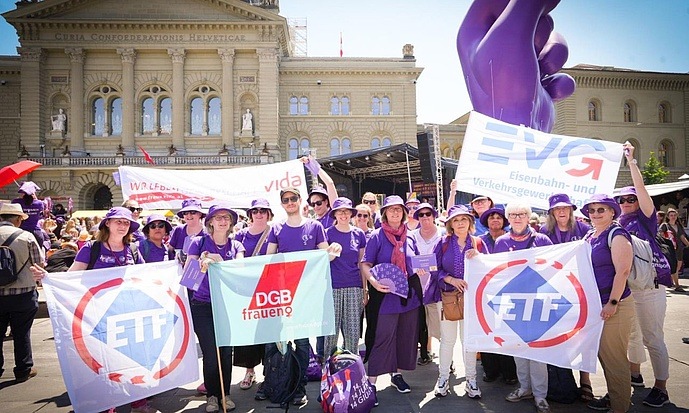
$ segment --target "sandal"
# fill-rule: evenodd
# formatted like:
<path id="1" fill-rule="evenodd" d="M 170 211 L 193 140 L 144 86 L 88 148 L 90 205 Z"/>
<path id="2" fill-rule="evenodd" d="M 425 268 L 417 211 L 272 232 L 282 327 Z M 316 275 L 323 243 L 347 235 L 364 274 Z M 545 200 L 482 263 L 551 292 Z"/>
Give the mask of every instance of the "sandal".
<path id="1" fill-rule="evenodd" d="M 588 402 L 594 400 L 595 397 L 591 385 L 586 383 L 582 383 L 580 389 L 579 388 L 580 394 L 580 400 L 583 402 Z"/>
<path id="2" fill-rule="evenodd" d="M 256 373 L 247 371 L 244 378 L 240 383 L 239 385 L 240 389 L 245 390 L 250 389 L 255 381 L 255 374 Z"/>

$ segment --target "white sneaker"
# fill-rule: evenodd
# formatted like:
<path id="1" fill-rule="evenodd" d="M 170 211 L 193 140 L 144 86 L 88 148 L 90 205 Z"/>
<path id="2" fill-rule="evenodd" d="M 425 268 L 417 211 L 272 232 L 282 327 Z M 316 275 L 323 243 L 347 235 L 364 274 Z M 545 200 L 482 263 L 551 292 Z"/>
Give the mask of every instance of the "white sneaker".
<path id="1" fill-rule="evenodd" d="M 226 403 L 225 408 L 226 406 L 226 411 L 232 411 L 236 409 L 236 406 L 234 402 L 230 399 L 229 400 L 229 396 L 226 396 Z"/>
<path id="2" fill-rule="evenodd" d="M 447 378 L 444 379 L 439 377 L 436 385 L 435 392 L 435 396 L 438 397 L 444 397 L 448 394 L 449 388 L 449 379 Z"/>
<path id="3" fill-rule="evenodd" d="M 510 393 L 507 397 L 506 395 L 506 400 L 512 402 L 517 402 L 521 400 L 529 399 L 533 398 L 533 393 L 529 390 L 523 390 L 519 388 Z"/>
<path id="4" fill-rule="evenodd" d="M 218 398 L 215 396 L 211 396 L 207 398 L 207 402 L 205 410 L 208 413 L 212 413 L 219 412 L 219 405 Z"/>
<path id="5" fill-rule="evenodd" d="M 465 385 L 465 390 L 468 397 L 472 399 L 480 399 L 481 397 L 481 392 L 476 382 L 476 380 L 468 380 Z"/>
<path id="6" fill-rule="evenodd" d="M 536 399 L 536 404 L 537 412 L 540 413 L 551 413 L 551 411 L 549 405 L 545 399 Z"/>

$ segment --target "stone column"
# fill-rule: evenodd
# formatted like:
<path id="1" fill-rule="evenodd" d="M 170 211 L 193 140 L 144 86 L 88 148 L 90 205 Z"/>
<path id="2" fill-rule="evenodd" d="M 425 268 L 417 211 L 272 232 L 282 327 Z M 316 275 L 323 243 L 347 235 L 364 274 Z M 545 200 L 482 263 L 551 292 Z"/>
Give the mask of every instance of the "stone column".
<path id="1" fill-rule="evenodd" d="M 122 146 L 132 154 L 135 152 L 135 139 L 134 139 L 136 119 L 135 118 L 135 101 L 134 78 L 134 68 L 136 57 L 136 51 L 132 48 L 118 48 L 117 53 L 121 56 L 122 64 L 122 119 L 123 117 L 121 140 L 122 138 Z"/>
<path id="2" fill-rule="evenodd" d="M 185 105 L 184 98 L 184 70 L 185 50 L 181 48 L 167 50 L 172 62 L 172 144 L 179 150 L 184 150 L 184 136 L 185 126 L 184 122 L 185 116 L 184 109 Z"/>
<path id="3" fill-rule="evenodd" d="M 258 105 L 259 109 L 257 127 L 262 143 L 268 143 L 269 147 L 274 148 L 277 146 L 279 137 L 279 85 L 278 54 L 276 49 L 272 48 L 257 49 L 259 63 L 259 100 Z M 253 122 L 257 122 L 256 116 Z"/>
<path id="4" fill-rule="evenodd" d="M 230 146 L 233 146 L 234 116 L 234 95 L 233 88 L 234 82 L 233 65 L 235 53 L 234 49 L 218 49 L 218 54 L 220 55 L 222 63 L 222 77 L 221 114 L 222 144 Z"/>
<path id="5" fill-rule="evenodd" d="M 41 68 L 45 59 L 45 55 L 40 48 L 18 47 L 17 50 L 21 57 L 21 113 L 20 121 L 21 135 L 21 142 L 32 152 L 37 153 L 39 146 L 44 140 L 44 136 L 50 123 L 50 118 L 45 116 L 45 102 L 43 98 L 43 76 L 41 76 Z"/>
<path id="6" fill-rule="evenodd" d="M 85 54 L 82 48 L 66 48 L 65 53 L 70 57 L 70 86 L 71 90 L 70 103 L 70 115 L 67 120 L 67 131 L 69 132 L 71 148 L 78 151 L 84 150 L 84 127 L 85 123 L 84 108 L 84 90 L 83 79 Z"/>

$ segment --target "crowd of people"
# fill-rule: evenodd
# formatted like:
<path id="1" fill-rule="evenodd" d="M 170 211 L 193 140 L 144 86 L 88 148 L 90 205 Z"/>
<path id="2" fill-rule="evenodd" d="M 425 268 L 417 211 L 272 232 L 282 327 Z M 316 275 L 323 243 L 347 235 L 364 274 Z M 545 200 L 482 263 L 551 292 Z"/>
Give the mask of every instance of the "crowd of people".
<path id="1" fill-rule="evenodd" d="M 518 199 L 501 208 L 486 196 L 475 196 L 469 205 L 454 205 L 456 185 L 453 181 L 448 211 L 439 211 L 429 203 L 392 194 L 380 200 L 371 191 L 364 194 L 359 204 L 337 194 L 333 180 L 321 168 L 315 168 L 323 186 L 314 185 L 306 195 L 294 187 L 280 190 L 280 205 L 271 205 L 266 199 L 254 198 L 244 220 L 232 206 L 219 202 L 205 209 L 197 199 L 185 199 L 174 220 L 156 214 L 140 220 L 141 207 L 133 199 L 109 210 L 102 219 L 79 221 L 64 216 L 50 216 L 36 196 L 37 186 L 29 181 L 20 188 L 21 197 L 0 207 L 0 242 L 6 239 L 18 227 L 27 231 L 16 242 L 18 262 L 26 262 L 15 284 L 0 286 L 0 332 L 5 333 L 9 324 L 15 344 L 15 378 L 22 382 L 36 375 L 31 354 L 30 329 L 37 307 L 36 283 L 54 271 L 78 271 L 176 259 L 182 267 L 197 259 L 203 271 L 214 262 L 260 255 L 322 249 L 329 252 L 337 335 L 317 338 L 316 353 L 322 363 L 337 344 L 358 355 L 360 338 L 364 338 L 367 373 L 374 390 L 378 377 L 389 374 L 392 385 L 401 393 L 413 391 L 402 375 L 432 361 L 431 340 L 439 340 L 437 397 L 447 397 L 456 341 L 462 346 L 466 396 L 473 399 L 481 399 L 476 353 L 464 350 L 463 321 L 446 320 L 441 303 L 441 293 L 472 289 L 465 279 L 465 263 L 479 254 L 491 254 L 582 240 L 591 243 L 593 270 L 602 305 L 600 316 L 604 323 L 599 353 L 608 393 L 595 399 L 588 373 L 579 372 L 579 395 L 590 409 L 625 413 L 630 406 L 631 386 L 644 386 L 639 367 L 649 352 L 655 381 L 643 404 L 659 408 L 668 403 L 669 358 L 663 335 L 666 300 L 664 284 L 650 290 L 633 291 L 625 284 L 632 265 L 632 234 L 654 243 L 660 222 L 633 156 L 634 148 L 625 143 L 625 153 L 634 183 L 614 198 L 606 194 L 593 195 L 580 210 L 584 218 L 575 217 L 576 206 L 567 194 L 552 194 L 544 222 L 532 222 L 532 208 Z M 273 344 L 220 348 L 217 354 L 208 276 L 197 291 L 189 291 L 193 324 L 203 355 L 203 383 L 197 390 L 207 395 L 206 412 L 219 412 L 223 398 L 229 411 L 235 408 L 229 393 L 233 365 L 247 370 L 239 388 L 247 391 L 256 383 L 255 369 Z M 510 403 L 533 398 L 538 413 L 549 413 L 547 364 L 501 354 L 480 353 L 484 383 L 500 379 L 513 388 L 504 396 Z M 665 206 L 666 220 L 660 227 L 660 234 L 674 239 L 680 271 L 684 246 L 689 244 L 682 222 L 681 207 Z M 390 287 L 376 278 L 375 267 L 381 264 L 393 264 L 406 278 L 410 290 L 406 298 L 390 293 Z M 294 337 L 302 378 L 292 402 L 296 405 L 305 405 L 310 346 L 309 337 Z M 421 254 L 435 254 L 438 271 L 415 270 L 411 258 Z M 145 399 L 131 403 L 131 412 L 157 412 Z M 278 222 L 272 220 L 277 208 L 282 208 L 287 218 Z M 267 399 L 260 384 L 254 398 Z M 674 289 L 681 291 L 676 271 L 673 275 Z M 303 163 L 318 162 L 306 156 Z"/>

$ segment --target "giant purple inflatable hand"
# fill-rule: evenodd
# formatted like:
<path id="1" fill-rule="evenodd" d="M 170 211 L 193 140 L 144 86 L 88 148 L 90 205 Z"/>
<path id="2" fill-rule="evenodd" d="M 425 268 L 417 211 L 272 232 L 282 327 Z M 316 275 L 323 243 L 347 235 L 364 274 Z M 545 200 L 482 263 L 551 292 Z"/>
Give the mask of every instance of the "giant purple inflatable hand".
<path id="1" fill-rule="evenodd" d="M 574 92 L 575 82 L 569 75 L 557 72 L 562 68 L 568 57 L 567 43 L 561 35 L 553 31 L 553 20 L 548 14 L 561 0 L 474 0 L 460 28 L 457 39 L 457 49 L 474 110 L 497 119 L 516 125 L 522 124 L 541 131 L 551 132 L 555 119 L 554 102 L 566 98 Z"/>

